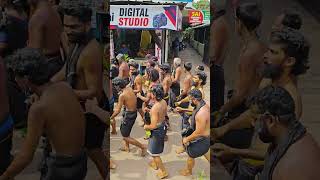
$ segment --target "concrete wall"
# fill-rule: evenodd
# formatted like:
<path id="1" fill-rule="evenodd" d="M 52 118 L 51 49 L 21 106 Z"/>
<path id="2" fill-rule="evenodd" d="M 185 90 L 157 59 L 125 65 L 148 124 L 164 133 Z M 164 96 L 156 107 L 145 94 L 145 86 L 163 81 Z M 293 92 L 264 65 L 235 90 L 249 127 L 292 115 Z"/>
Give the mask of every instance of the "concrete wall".
<path id="1" fill-rule="evenodd" d="M 199 42 L 194 40 L 195 39 L 191 39 L 191 45 L 202 57 L 204 54 L 204 44 L 200 43 Z"/>

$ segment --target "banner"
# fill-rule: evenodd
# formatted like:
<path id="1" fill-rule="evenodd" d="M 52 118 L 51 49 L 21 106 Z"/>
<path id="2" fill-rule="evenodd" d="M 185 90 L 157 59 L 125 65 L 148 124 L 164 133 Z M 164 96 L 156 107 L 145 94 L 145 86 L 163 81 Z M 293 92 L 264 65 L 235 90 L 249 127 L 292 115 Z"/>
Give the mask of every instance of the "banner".
<path id="1" fill-rule="evenodd" d="M 189 23 L 192 24 L 202 24 L 204 19 L 202 12 L 197 10 L 190 10 L 189 13 Z"/>
<path id="2" fill-rule="evenodd" d="M 111 17 L 110 26 L 111 29 L 152 29 L 165 29 L 176 30 L 181 29 L 181 24 L 177 23 L 179 18 L 178 16 L 182 14 L 177 12 L 179 11 L 178 6 L 172 5 L 110 5 L 110 13 Z"/>

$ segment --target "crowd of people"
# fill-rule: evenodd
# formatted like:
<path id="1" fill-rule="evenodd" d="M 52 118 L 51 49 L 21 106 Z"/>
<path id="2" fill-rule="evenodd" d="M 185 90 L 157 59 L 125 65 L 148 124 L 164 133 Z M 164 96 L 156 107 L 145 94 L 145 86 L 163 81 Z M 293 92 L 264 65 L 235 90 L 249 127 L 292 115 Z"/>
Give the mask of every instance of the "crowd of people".
<path id="1" fill-rule="evenodd" d="M 209 162 L 210 130 L 210 107 L 208 102 L 204 101 L 204 93 L 203 86 L 206 86 L 207 76 L 203 66 L 197 66 L 192 73 L 193 64 L 190 62 L 184 62 L 179 58 L 174 58 L 172 67 L 169 63 L 160 64 L 156 58 L 149 54 L 145 57 L 145 61 L 141 63 L 131 58 L 127 63 L 124 59 L 122 54 L 118 54 L 116 59 L 112 60 L 110 73 L 112 88 L 112 98 L 116 104 L 111 104 L 111 124 L 112 129 L 111 134 L 117 134 L 116 123 L 115 118 L 123 111 L 120 126 L 120 132 L 123 138 L 123 145 L 120 150 L 130 153 L 130 145 L 137 146 L 141 151 L 141 156 L 149 155 L 153 158 L 149 165 L 150 167 L 158 171 L 157 176 L 161 179 L 168 177 L 168 172 L 161 159 L 165 145 L 165 141 L 170 141 L 167 135 L 167 131 L 171 129 L 169 112 L 180 114 L 181 118 L 181 127 L 180 131 L 182 139 L 181 148 L 177 149 L 177 154 L 187 152 L 188 156 L 186 168 L 180 171 L 180 174 L 186 176 L 192 175 L 192 170 L 195 164 L 194 159 L 205 155 Z M 131 132 L 139 113 L 142 119 L 141 126 L 135 126 L 145 132 L 145 140 L 148 140 L 148 144 L 140 142 L 133 137 Z M 114 168 L 116 162 L 111 162 Z"/>
<path id="2" fill-rule="evenodd" d="M 303 106 L 301 95 L 298 89 L 299 81 L 299 76 L 307 73 L 309 68 L 309 57 L 310 45 L 301 31 L 303 26 L 301 14 L 293 9 L 286 9 L 275 19 L 270 31 L 268 44 L 264 43 L 258 35 L 257 31 L 264 18 L 261 5 L 253 2 L 239 3 L 233 10 L 236 32 L 241 41 L 240 51 L 234 89 L 228 93 L 228 101 L 224 102 L 225 83 L 224 62 L 230 50 L 230 29 L 227 14 L 226 1 L 215 1 L 211 4 L 214 11 L 211 32 L 211 46 L 212 50 L 210 55 L 213 78 L 211 87 L 213 92 L 211 127 L 211 155 L 222 163 L 234 180 L 253 180 L 257 178 L 262 180 L 281 179 L 317 179 L 319 175 L 320 149 L 318 144 L 313 137 L 309 134 L 301 121 Z"/>
<path id="3" fill-rule="evenodd" d="M 90 112 L 96 106 L 108 111 L 107 96 L 103 88 L 103 52 L 101 44 L 97 41 L 95 30 L 95 14 L 99 9 L 103 10 L 103 1 L 94 8 L 90 2 L 75 0 L 60 1 L 38 0 L 0 0 L 2 13 L 0 36 L 1 45 L 0 74 L 0 180 L 12 179 L 30 164 L 36 152 L 40 140 L 44 139 L 44 151 L 41 166 L 41 179 L 85 179 L 87 172 L 87 156 L 93 161 L 103 179 L 107 179 L 109 171 L 108 155 L 103 152 L 103 146 L 107 124 L 107 118 L 101 117 L 101 114 Z M 19 153 L 12 155 L 13 135 L 14 129 L 19 123 L 22 128 L 24 119 L 27 131 Z"/>

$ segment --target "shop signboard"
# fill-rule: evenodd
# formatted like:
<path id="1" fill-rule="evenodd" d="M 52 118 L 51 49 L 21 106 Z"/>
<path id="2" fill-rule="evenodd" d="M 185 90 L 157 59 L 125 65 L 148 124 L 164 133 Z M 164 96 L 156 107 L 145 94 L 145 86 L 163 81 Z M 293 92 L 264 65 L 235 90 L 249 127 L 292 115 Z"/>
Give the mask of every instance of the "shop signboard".
<path id="1" fill-rule="evenodd" d="M 111 15 L 110 28 L 113 29 L 164 29 L 177 30 L 181 29 L 181 23 L 178 22 L 181 15 L 179 8 L 175 5 L 110 5 L 110 17 Z"/>
<path id="2" fill-rule="evenodd" d="M 192 24 L 202 24 L 204 19 L 203 17 L 203 13 L 201 11 L 197 10 L 190 10 L 189 13 L 189 23 Z"/>

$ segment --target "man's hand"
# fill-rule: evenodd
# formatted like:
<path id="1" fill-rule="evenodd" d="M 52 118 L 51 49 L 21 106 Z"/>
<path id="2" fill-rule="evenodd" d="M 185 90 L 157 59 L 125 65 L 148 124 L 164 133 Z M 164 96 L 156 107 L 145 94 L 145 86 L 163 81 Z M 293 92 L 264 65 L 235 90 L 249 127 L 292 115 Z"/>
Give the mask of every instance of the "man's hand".
<path id="1" fill-rule="evenodd" d="M 145 107 L 143 111 L 146 112 L 150 112 L 150 109 L 147 107 Z"/>
<path id="2" fill-rule="evenodd" d="M 214 156 L 219 158 L 220 157 L 228 156 L 233 154 L 232 149 L 232 148 L 226 145 L 220 143 L 216 143 L 212 146 L 212 150 L 214 154 Z"/>
<path id="3" fill-rule="evenodd" d="M 186 137 L 182 139 L 182 143 L 186 146 L 188 143 L 187 138 Z"/>
<path id="4" fill-rule="evenodd" d="M 174 109 L 178 112 L 183 112 L 183 108 L 179 107 L 177 107 Z"/>
<path id="5" fill-rule="evenodd" d="M 227 131 L 227 130 L 226 126 L 221 126 L 223 127 L 216 128 L 212 128 L 210 131 L 211 137 L 214 141 L 224 136 Z"/>
<path id="6" fill-rule="evenodd" d="M 98 102 L 96 98 L 92 99 L 87 99 L 85 104 L 86 110 L 86 112 L 94 113 L 96 108 L 98 107 Z"/>

